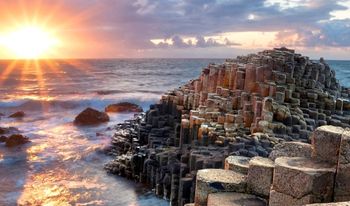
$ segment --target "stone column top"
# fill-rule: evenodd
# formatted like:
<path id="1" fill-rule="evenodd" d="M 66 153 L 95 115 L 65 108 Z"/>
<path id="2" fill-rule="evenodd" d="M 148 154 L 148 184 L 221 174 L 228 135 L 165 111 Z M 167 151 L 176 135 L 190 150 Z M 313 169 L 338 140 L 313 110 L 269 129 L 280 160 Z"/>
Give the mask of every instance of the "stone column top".
<path id="1" fill-rule="evenodd" d="M 336 170 L 335 166 L 334 165 L 329 163 L 311 159 L 302 157 L 280 157 L 275 160 L 275 163 L 276 167 L 279 166 L 297 170 L 302 171 L 307 173 L 320 172 L 335 172 Z"/>
<path id="2" fill-rule="evenodd" d="M 228 170 L 218 169 L 202 169 L 197 172 L 197 180 L 201 180 L 205 182 L 215 182 L 234 183 L 241 182 L 245 181 L 245 175 L 232 171 Z"/>

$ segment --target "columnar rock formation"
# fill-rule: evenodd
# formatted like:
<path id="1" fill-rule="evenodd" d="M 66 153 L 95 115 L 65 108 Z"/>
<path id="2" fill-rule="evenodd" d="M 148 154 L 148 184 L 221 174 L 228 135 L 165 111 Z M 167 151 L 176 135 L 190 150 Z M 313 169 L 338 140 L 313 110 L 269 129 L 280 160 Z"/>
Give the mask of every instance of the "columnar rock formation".
<path id="1" fill-rule="evenodd" d="M 334 142 L 322 136 L 322 132 L 313 138 L 314 149 L 309 145 L 312 132 L 319 126 L 330 125 L 349 127 L 350 121 L 350 90 L 340 86 L 335 77 L 335 72 L 322 60 L 315 62 L 285 47 L 231 59 L 220 65 L 211 64 L 204 68 L 199 78 L 163 95 L 159 103 L 151 106 L 145 114 L 138 114 L 135 118 L 117 126 L 117 131 L 112 141 L 113 146 L 110 153 L 116 156 L 114 160 L 105 166 L 108 171 L 146 183 L 155 190 L 155 194 L 170 200 L 171 205 L 182 205 L 199 200 L 198 205 L 206 205 L 207 197 L 195 195 L 197 170 L 212 168 L 234 168 L 232 172 L 241 173 L 248 178 L 247 192 L 255 194 L 264 198 L 271 196 L 270 187 L 266 184 L 273 181 L 271 175 L 255 179 L 257 173 L 272 174 L 275 169 L 273 160 L 287 153 L 295 157 L 301 156 L 306 159 L 295 159 L 296 163 L 307 161 L 313 156 L 321 159 L 330 158 L 330 165 L 339 160 L 333 154 L 341 143 L 340 151 L 346 155 L 349 141 L 345 138 L 335 138 Z M 347 179 L 348 165 L 347 158 L 340 159 L 339 171 L 344 171 L 337 174 L 337 179 Z M 228 184 L 208 183 L 208 191 L 225 191 L 232 186 L 228 177 Z M 338 188 L 339 200 L 343 200 L 349 185 L 334 181 Z M 275 197 L 286 195 L 283 190 L 276 189 L 272 191 Z M 318 150 L 318 145 L 323 145 L 326 141 L 329 147 L 326 151 Z M 262 159 L 249 160 L 256 156 L 266 157 L 270 155 L 272 160 Z M 278 144 L 295 140 L 299 143 L 285 144 Z M 329 169 L 331 174 L 335 174 L 333 170 Z M 236 193 L 235 198 L 242 197 Z M 224 160 L 230 155 L 234 157 Z M 282 166 L 284 161 L 278 160 Z M 276 144 L 276 150 L 272 152 Z M 322 162 L 322 168 L 326 168 Z"/>
<path id="2" fill-rule="evenodd" d="M 273 162 L 270 158 L 258 157 L 253 157 L 246 164 L 248 167 L 248 173 L 243 172 L 238 172 L 242 166 L 238 161 L 232 161 L 233 159 L 240 160 L 241 156 L 231 156 L 227 158 L 231 160 L 231 164 L 229 168 L 221 169 L 211 169 L 199 170 L 197 174 L 194 206 L 216 205 L 221 202 L 223 206 L 242 205 L 249 194 L 251 202 L 248 205 L 292 206 L 297 205 L 303 205 L 315 203 L 327 203 L 335 201 L 349 201 L 337 204 L 342 205 L 350 205 L 350 177 L 349 162 L 344 160 L 350 157 L 350 149 L 348 142 L 350 135 L 349 128 L 345 129 L 340 127 L 328 126 L 320 126 L 313 134 L 311 148 L 312 156 L 290 157 L 290 154 L 295 154 L 299 146 L 297 142 L 287 143 L 282 148 L 288 147 L 288 150 L 283 149 Z M 216 198 L 221 196 L 221 201 Z M 230 201 L 234 198 L 235 202 Z"/>

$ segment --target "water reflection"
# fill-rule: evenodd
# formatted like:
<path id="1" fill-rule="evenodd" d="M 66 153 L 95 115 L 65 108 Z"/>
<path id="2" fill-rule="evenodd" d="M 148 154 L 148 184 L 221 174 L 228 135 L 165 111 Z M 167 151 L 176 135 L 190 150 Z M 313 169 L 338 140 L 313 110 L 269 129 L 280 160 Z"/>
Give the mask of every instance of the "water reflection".
<path id="1" fill-rule="evenodd" d="M 100 151 L 109 141 L 109 135 L 103 128 L 113 125 L 122 119 L 128 118 L 131 116 L 112 116 L 112 122 L 97 128 L 76 127 L 66 119 L 73 119 L 73 115 L 60 112 L 60 114 L 45 115 L 45 119 L 35 117 L 35 114 L 30 114 L 32 121 L 21 121 L 15 122 L 11 120 L 2 119 L 3 126 L 14 125 L 24 130 L 22 131 L 31 138 L 32 142 L 24 146 L 12 149 L 5 148 L 5 145 L 0 145 L 0 205 L 57 205 L 61 206 L 70 205 L 157 205 L 169 205 L 166 201 L 160 200 L 145 192 L 146 190 L 141 186 L 127 180 L 106 174 L 102 166 L 110 159 Z M 105 133 L 105 135 L 96 135 L 96 132 Z"/>

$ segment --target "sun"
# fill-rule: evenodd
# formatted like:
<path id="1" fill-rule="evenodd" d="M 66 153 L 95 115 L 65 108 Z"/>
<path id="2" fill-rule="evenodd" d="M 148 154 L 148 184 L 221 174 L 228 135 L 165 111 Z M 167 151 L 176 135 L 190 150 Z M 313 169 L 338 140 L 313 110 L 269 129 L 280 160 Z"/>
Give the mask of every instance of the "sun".
<path id="1" fill-rule="evenodd" d="M 10 32 L 1 39 L 2 44 L 6 46 L 13 54 L 17 58 L 32 59 L 36 59 L 47 56 L 60 42 L 53 34 L 53 33 L 48 31 L 41 27 L 37 26 L 25 26 L 16 29 Z"/>

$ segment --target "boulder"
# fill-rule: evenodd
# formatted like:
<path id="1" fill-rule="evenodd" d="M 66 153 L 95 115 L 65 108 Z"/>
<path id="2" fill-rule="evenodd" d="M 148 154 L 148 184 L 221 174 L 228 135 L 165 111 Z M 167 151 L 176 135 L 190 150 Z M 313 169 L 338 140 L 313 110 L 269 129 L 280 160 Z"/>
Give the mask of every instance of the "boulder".
<path id="1" fill-rule="evenodd" d="M 108 105 L 105 109 L 105 112 L 118 112 L 116 113 L 123 112 L 141 112 L 144 110 L 141 107 L 135 104 L 127 102 L 120 102 L 120 103 Z"/>
<path id="2" fill-rule="evenodd" d="M 6 136 L 0 136 L 0 142 L 6 142 L 7 138 Z"/>
<path id="3" fill-rule="evenodd" d="M 88 108 L 83 111 L 75 118 L 74 123 L 80 125 L 90 125 L 102 123 L 107 122 L 109 121 L 109 117 L 106 113 L 90 108 Z"/>
<path id="4" fill-rule="evenodd" d="M 4 134 L 7 133 L 7 129 L 5 128 L 1 128 L 0 126 L 0 134 Z"/>
<path id="5" fill-rule="evenodd" d="M 11 134 L 18 133 L 19 131 L 17 128 L 13 127 L 0 127 L 0 134 L 6 134 L 13 133 Z"/>
<path id="6" fill-rule="evenodd" d="M 9 147 L 13 147 L 24 144 L 28 142 L 29 142 L 29 138 L 19 134 L 15 134 L 13 135 L 12 135 L 6 139 L 6 146 Z"/>
<path id="7" fill-rule="evenodd" d="M 10 115 L 9 118 L 22 118 L 26 115 L 25 114 L 23 111 L 20 111 L 16 112 Z"/>
<path id="8" fill-rule="evenodd" d="M 276 105 L 276 108 L 274 108 L 274 119 L 278 121 L 282 122 L 286 119 L 291 116 L 289 108 L 283 105 Z"/>

